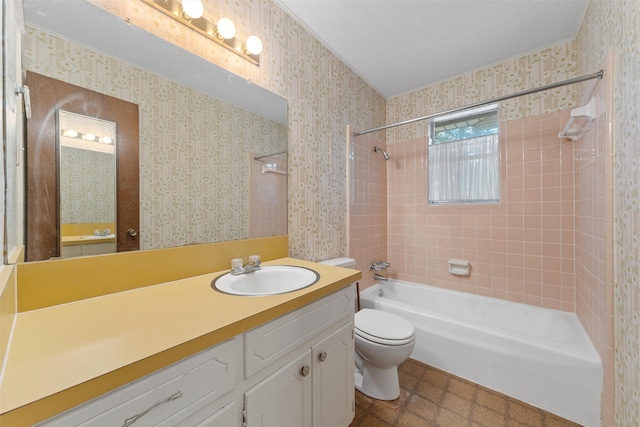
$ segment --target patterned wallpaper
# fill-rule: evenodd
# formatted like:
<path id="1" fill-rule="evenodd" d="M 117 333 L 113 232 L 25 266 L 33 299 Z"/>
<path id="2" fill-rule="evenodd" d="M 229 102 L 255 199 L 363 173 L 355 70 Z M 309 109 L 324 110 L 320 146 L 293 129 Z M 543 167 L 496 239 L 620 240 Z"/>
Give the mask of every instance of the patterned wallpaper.
<path id="1" fill-rule="evenodd" d="M 614 72 L 614 102 L 615 106 L 613 130 L 615 144 L 614 155 L 614 291 L 613 295 L 615 339 L 615 382 L 614 425 L 621 427 L 640 425 L 640 202 L 640 134 L 637 129 L 640 118 L 640 1 L 629 1 L 591 0 L 580 31 L 576 40 L 579 73 L 591 72 L 602 64 L 607 53 L 613 47 L 616 51 L 616 60 Z"/>
<path id="2" fill-rule="evenodd" d="M 187 244 L 242 239 L 248 237 L 249 161 L 245 156 L 249 150 L 265 154 L 286 150 L 286 127 L 244 110 L 81 46 L 34 28 L 27 28 L 23 44 L 23 60 L 26 69 L 138 104 L 140 117 L 140 211 L 141 249 L 163 248 Z"/>
<path id="3" fill-rule="evenodd" d="M 542 86 L 575 77 L 577 72 L 576 53 L 572 42 L 567 42 L 483 69 L 447 80 L 404 95 L 389 99 L 387 105 L 387 122 L 392 123 L 436 113 L 496 98 L 523 90 Z M 505 121 L 562 110 L 573 106 L 579 85 L 571 85 L 508 100 L 500 103 L 500 120 Z M 428 121 L 424 120 L 413 124 L 393 128 L 386 131 L 388 144 L 428 136 Z"/>
<path id="4" fill-rule="evenodd" d="M 81 223 L 115 222 L 115 159 L 113 154 L 104 153 L 62 146 L 61 150 L 60 163 L 61 163 L 60 186 L 61 195 L 60 220 L 62 224 Z"/>

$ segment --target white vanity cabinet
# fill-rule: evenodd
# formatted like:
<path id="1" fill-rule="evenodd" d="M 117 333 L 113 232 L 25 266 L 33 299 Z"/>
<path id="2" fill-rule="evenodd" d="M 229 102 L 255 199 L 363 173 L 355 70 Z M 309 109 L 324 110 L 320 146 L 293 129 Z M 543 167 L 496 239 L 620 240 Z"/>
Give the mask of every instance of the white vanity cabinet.
<path id="1" fill-rule="evenodd" d="M 191 406 L 204 400 L 212 401 L 234 389 L 238 383 L 237 366 L 238 357 L 241 350 L 241 343 L 237 336 L 230 340 L 203 351 L 163 369 L 115 390 L 48 420 L 39 425 L 50 427 L 65 427 L 81 425 L 86 426 L 157 426 L 181 413 L 186 417 Z"/>
<path id="2" fill-rule="evenodd" d="M 261 378 L 259 382 L 245 393 L 243 418 L 247 426 L 279 426 L 347 427 L 353 418 L 355 409 L 353 316 L 354 310 L 354 293 L 353 286 L 326 297 L 307 306 L 252 330 L 244 334 L 245 350 L 245 378 L 249 380 L 254 377 Z"/>
<path id="3" fill-rule="evenodd" d="M 62 244 L 61 253 L 62 258 L 69 258 L 83 256 L 99 255 L 117 252 L 115 242 L 97 243 L 92 242 L 87 244 L 67 245 Z"/>
<path id="4" fill-rule="evenodd" d="M 242 416 L 244 425 L 248 427 L 286 426 L 307 427 L 312 427 L 312 378 L 310 374 L 311 368 L 311 351 L 309 350 L 300 354 L 277 371 L 246 392 L 244 396 L 245 409 Z"/>
<path id="5" fill-rule="evenodd" d="M 314 427 L 327 427 L 348 426 L 353 419 L 355 404 L 354 400 L 353 367 L 353 328 L 351 324 L 345 324 L 329 336 L 308 350 L 303 352 L 277 371 L 245 393 L 245 409 L 243 416 L 247 427 L 285 426 Z"/>
<path id="6" fill-rule="evenodd" d="M 326 338 L 312 347 L 313 403 L 313 427 L 322 427 L 348 426 L 353 419 L 355 412 L 354 363 L 354 352 L 355 346 L 353 324 L 349 323 L 343 326 Z"/>
<path id="7" fill-rule="evenodd" d="M 355 297 L 355 285 L 351 285 L 305 306 L 104 395 L 41 423 L 41 426 L 121 426 L 125 427 L 154 426 L 210 426 L 347 427 L 353 419 L 355 410 L 353 321 Z"/>

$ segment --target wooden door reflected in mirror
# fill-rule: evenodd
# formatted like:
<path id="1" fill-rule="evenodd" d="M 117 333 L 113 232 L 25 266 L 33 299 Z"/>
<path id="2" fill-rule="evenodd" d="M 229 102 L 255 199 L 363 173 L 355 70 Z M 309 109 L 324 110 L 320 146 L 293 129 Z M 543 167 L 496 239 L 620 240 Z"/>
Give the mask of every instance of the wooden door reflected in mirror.
<path id="1" fill-rule="evenodd" d="M 59 120 L 59 110 L 65 112 L 114 123 L 116 131 L 114 148 L 115 154 L 115 216 L 113 221 L 96 221 L 91 232 L 76 235 L 93 235 L 97 229 L 100 234 L 113 234 L 117 252 L 139 249 L 139 200 L 138 105 L 69 84 L 34 73 L 27 72 L 27 83 L 31 90 L 32 116 L 27 123 L 26 232 L 26 261 L 44 260 L 64 256 L 61 243 L 63 236 L 75 231 L 68 229 L 63 206 L 64 196 L 61 192 L 61 186 L 67 186 L 58 172 L 63 163 L 85 161 L 76 156 L 72 159 L 61 156 L 65 144 L 60 144 L 62 131 L 66 130 Z M 85 253 L 65 256 L 90 255 L 92 247 Z"/>

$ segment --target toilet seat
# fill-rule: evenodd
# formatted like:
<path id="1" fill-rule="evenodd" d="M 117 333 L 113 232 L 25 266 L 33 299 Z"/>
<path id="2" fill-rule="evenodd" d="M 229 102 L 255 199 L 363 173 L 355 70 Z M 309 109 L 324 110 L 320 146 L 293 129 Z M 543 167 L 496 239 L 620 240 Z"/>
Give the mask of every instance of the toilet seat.
<path id="1" fill-rule="evenodd" d="M 413 325 L 405 319 L 397 315 L 379 310 L 367 309 L 363 309 L 355 314 L 355 334 L 364 339 L 380 344 L 394 346 L 405 345 L 415 340 L 415 331 Z"/>

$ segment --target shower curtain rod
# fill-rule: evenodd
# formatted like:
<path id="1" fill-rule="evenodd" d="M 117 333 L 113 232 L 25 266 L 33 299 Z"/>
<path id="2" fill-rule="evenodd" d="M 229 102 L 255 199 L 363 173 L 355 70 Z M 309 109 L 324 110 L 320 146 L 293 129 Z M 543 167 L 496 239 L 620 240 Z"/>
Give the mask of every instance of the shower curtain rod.
<path id="1" fill-rule="evenodd" d="M 530 89 L 480 102 L 440 112 L 387 125 L 359 132 L 354 132 L 353 136 L 358 136 L 403 125 L 432 118 L 440 115 L 452 113 L 482 106 L 538 92 L 552 89 L 597 78 L 602 79 L 604 70 L 601 70 L 595 73 L 558 82 L 536 88 Z"/>

